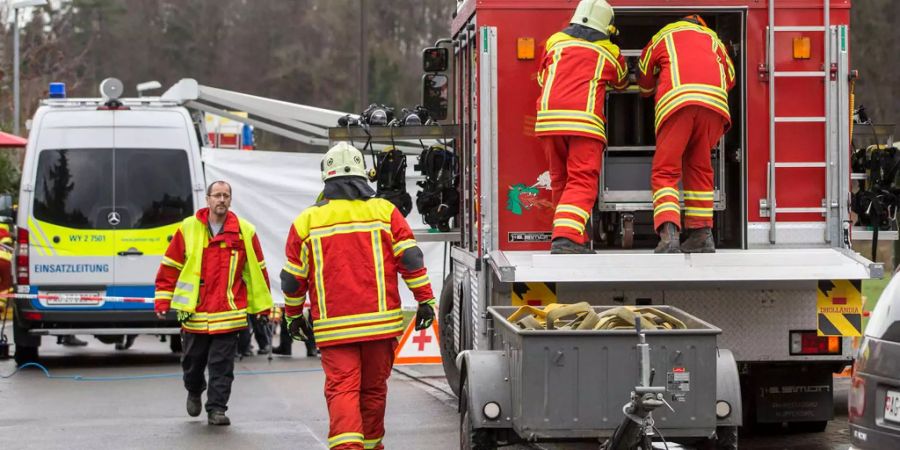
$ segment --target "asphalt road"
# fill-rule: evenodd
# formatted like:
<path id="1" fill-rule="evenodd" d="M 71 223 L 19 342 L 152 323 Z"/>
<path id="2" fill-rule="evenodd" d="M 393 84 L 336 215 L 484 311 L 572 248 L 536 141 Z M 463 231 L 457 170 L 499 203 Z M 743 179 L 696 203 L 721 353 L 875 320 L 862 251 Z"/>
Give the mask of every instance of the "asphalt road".
<path id="1" fill-rule="evenodd" d="M 237 375 L 228 411 L 233 423 L 231 427 L 209 427 L 204 416 L 189 418 L 184 409 L 186 394 L 181 384 L 178 357 L 168 352 L 168 346 L 150 337 L 140 337 L 131 350 L 119 351 L 85 336 L 91 342 L 87 348 L 63 348 L 47 338 L 41 349 L 42 361 L 54 378 L 48 379 L 43 372 L 31 367 L 7 379 L 0 378 L 0 449 L 85 449 L 158 448 L 215 449 L 277 448 L 326 449 L 328 418 L 322 391 L 324 377 L 317 358 L 293 357 L 275 357 L 270 363 L 264 355 L 245 358 L 236 363 Z M 391 450 L 458 449 L 458 422 L 455 399 L 446 393 L 448 389 L 437 367 L 400 368 L 390 379 L 385 445 Z M 792 433 L 780 430 L 741 436 L 741 449 L 776 450 L 847 450 L 849 441 L 846 413 L 847 379 L 837 379 L 836 384 L 836 418 L 824 433 Z M 520 448 L 596 448 L 596 445 L 540 445 Z M 10 374 L 16 366 L 12 360 L 0 361 L 0 375 Z M 302 345 L 294 348 L 302 353 Z"/>

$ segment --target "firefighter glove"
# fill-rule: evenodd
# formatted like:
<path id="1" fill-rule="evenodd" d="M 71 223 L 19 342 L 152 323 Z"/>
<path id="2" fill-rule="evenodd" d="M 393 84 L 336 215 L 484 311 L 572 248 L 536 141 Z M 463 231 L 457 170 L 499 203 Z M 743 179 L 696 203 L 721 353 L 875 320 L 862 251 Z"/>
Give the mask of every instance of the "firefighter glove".
<path id="1" fill-rule="evenodd" d="M 307 341 L 312 335 L 312 330 L 306 317 L 302 314 L 294 317 L 286 317 L 289 333 L 292 339 L 296 341 Z"/>
<path id="2" fill-rule="evenodd" d="M 177 319 L 180 324 L 182 324 L 188 321 L 192 315 L 194 313 L 183 311 L 178 311 L 177 314 Z"/>
<path id="3" fill-rule="evenodd" d="M 426 329 L 431 326 L 435 316 L 433 306 L 435 303 L 435 299 L 430 299 L 419 304 L 416 315 L 415 331 Z"/>

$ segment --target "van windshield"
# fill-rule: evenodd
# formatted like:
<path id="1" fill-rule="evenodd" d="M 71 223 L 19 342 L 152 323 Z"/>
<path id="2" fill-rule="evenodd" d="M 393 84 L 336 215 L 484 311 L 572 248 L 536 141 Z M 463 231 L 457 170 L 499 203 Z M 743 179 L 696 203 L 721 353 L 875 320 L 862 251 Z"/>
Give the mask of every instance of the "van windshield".
<path id="1" fill-rule="evenodd" d="M 116 149 L 114 155 L 112 149 L 55 149 L 41 151 L 38 162 L 33 211 L 36 219 L 57 225 L 80 229 L 147 229 L 176 223 L 193 213 L 190 174 L 186 151 L 178 149 Z"/>
<path id="2" fill-rule="evenodd" d="M 117 210 L 121 215 L 121 222 L 115 229 L 142 229 L 159 227 L 179 222 L 193 213 L 193 208 L 190 173 L 186 151 L 177 149 L 132 149 L 116 149 L 115 156 L 116 171 L 115 176 L 116 182 L 115 201 Z"/>

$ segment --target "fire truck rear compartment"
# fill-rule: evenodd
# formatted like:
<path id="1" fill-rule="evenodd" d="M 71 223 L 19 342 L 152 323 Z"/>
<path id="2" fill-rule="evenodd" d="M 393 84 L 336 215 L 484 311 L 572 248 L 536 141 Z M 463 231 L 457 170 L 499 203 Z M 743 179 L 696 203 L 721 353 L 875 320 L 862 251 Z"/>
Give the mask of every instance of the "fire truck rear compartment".
<path id="1" fill-rule="evenodd" d="M 610 91 L 606 106 L 607 117 L 608 148 L 604 155 L 600 183 L 600 193 L 592 225 L 595 248 L 624 248 L 645 249 L 654 247 L 658 239 L 653 228 L 650 176 L 652 161 L 655 149 L 654 110 L 654 98 L 642 98 L 636 89 L 622 92 Z M 617 9 L 616 25 L 622 31 L 617 42 L 634 73 L 642 49 L 662 27 L 690 13 L 699 12 L 730 51 L 738 75 L 737 86 L 730 92 L 729 103 L 733 124 L 716 149 L 711 149 L 711 160 L 715 175 L 715 221 L 714 234 L 718 248 L 743 248 L 745 221 L 743 212 L 744 170 L 742 166 L 744 147 L 743 118 L 744 98 L 740 75 L 743 71 L 743 59 L 740 52 L 744 34 L 744 11 L 637 10 Z"/>

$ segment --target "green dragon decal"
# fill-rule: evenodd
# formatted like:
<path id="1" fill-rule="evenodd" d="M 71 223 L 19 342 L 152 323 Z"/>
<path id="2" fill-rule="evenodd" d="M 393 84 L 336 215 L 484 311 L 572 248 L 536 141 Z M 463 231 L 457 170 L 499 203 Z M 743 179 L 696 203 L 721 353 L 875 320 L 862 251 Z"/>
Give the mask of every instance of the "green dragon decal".
<path id="1" fill-rule="evenodd" d="M 522 215 L 525 209 L 529 209 L 534 206 L 534 202 L 523 199 L 523 195 L 531 197 L 532 199 L 539 194 L 539 189 L 533 186 L 529 186 L 523 183 L 520 183 L 510 186 L 507 195 L 507 200 L 506 209 L 517 215 Z"/>

